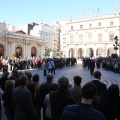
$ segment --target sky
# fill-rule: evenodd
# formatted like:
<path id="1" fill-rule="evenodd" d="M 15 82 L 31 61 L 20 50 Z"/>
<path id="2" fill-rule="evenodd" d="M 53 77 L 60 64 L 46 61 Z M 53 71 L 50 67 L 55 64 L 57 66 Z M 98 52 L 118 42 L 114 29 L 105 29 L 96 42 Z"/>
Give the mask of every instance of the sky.
<path id="1" fill-rule="evenodd" d="M 18 28 L 23 25 L 31 22 L 42 23 L 48 24 L 51 25 L 56 21 L 60 22 L 69 20 L 70 19 L 76 19 L 86 17 L 102 15 L 107 14 L 112 14 L 116 12 L 120 12 L 120 0 L 0 0 L 0 22 L 4 22 L 8 24 L 10 24 Z"/>

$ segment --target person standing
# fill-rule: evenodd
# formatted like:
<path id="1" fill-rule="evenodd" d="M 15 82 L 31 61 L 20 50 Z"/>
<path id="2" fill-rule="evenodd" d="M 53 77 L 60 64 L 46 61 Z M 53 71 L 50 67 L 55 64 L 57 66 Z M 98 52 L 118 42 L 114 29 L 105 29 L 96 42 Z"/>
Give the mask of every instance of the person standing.
<path id="1" fill-rule="evenodd" d="M 96 101 L 97 94 L 97 90 L 96 86 L 92 83 L 88 83 L 84 85 L 82 89 L 82 100 L 77 103 L 73 105 L 70 105 L 66 106 L 63 112 L 61 120 L 105 120 L 104 115 L 100 112 L 96 110 L 92 107 L 92 103 L 93 103 L 95 99 Z"/>
<path id="2" fill-rule="evenodd" d="M 6 71 L 8 71 L 8 62 L 6 58 L 3 58 L 3 62 L 2 60 L 3 64 L 3 73 Z"/>
<path id="3" fill-rule="evenodd" d="M 104 83 L 100 82 L 101 76 L 101 72 L 99 71 L 95 71 L 94 73 L 94 77 L 92 83 L 96 85 L 98 91 L 97 95 L 97 99 L 96 103 L 94 102 L 93 106 L 97 109 L 98 109 L 99 103 L 99 101 L 103 95 L 107 90 L 107 87 Z"/>
<path id="4" fill-rule="evenodd" d="M 52 92 L 49 94 L 51 109 L 51 119 L 54 120 L 61 120 L 62 113 L 65 106 L 70 105 L 75 103 L 75 100 L 68 95 L 68 92 L 69 82 L 68 78 L 63 76 L 64 77 L 59 78 L 58 81 L 58 88 L 57 90 Z"/>
<path id="5" fill-rule="evenodd" d="M 13 80 L 7 80 L 5 83 L 5 91 L 3 97 L 4 105 L 5 111 L 6 117 L 7 115 L 7 120 L 13 120 L 14 116 L 14 110 L 11 105 L 11 93 L 14 86 L 15 88 L 15 81 Z"/>
<path id="6" fill-rule="evenodd" d="M 43 120 L 45 120 L 45 114 L 46 106 L 44 106 L 44 100 L 47 93 L 48 95 L 51 91 L 51 89 L 53 82 L 53 75 L 51 74 L 47 74 L 46 79 L 46 81 L 45 82 L 41 84 L 39 94 L 40 92 L 41 99 L 42 97 L 43 109 Z"/>
<path id="7" fill-rule="evenodd" d="M 2 101 L 2 96 L 4 93 L 4 92 L 0 87 L 0 120 L 2 119 L 2 106 L 1 99 Z"/>
<path id="8" fill-rule="evenodd" d="M 73 87 L 69 89 L 70 96 L 76 101 L 76 104 L 81 98 L 81 94 L 82 88 L 80 84 L 81 84 L 82 78 L 79 76 L 74 76 L 73 80 L 74 78 L 74 86 Z"/>
<path id="9" fill-rule="evenodd" d="M 93 59 L 91 59 L 90 64 L 90 74 L 93 75 L 94 71 L 95 63 Z"/>
<path id="10" fill-rule="evenodd" d="M 15 111 L 14 114 L 14 120 L 38 120 L 37 115 L 36 113 L 33 105 L 31 92 L 27 89 L 27 83 L 28 79 L 26 75 L 24 74 L 22 74 L 19 78 L 20 82 L 20 86 L 15 88 L 12 90 L 11 99 L 11 103 Z"/>
<path id="11" fill-rule="evenodd" d="M 119 86 L 115 84 L 112 84 L 108 89 L 105 94 L 104 94 L 100 100 L 100 101 L 99 105 L 98 110 L 104 114 L 105 118 L 105 120 L 120 120 L 120 110 L 119 105 L 120 107 L 119 98 Z"/>
<path id="12" fill-rule="evenodd" d="M 47 64 L 45 59 L 44 58 L 42 65 L 42 69 L 44 70 L 44 74 L 43 72 L 44 76 L 46 76 Z"/>
<path id="13" fill-rule="evenodd" d="M 48 68 L 48 73 L 51 73 L 52 74 L 54 70 L 54 75 L 55 73 L 55 65 L 53 60 L 51 59 L 50 59 L 47 64 Z"/>
<path id="14" fill-rule="evenodd" d="M 104 83 L 100 82 L 101 78 L 101 72 L 99 71 L 95 71 L 94 73 L 94 77 L 92 83 L 95 84 L 98 90 L 98 96 L 100 96 L 104 93 L 106 92 L 107 88 L 107 87 Z"/>

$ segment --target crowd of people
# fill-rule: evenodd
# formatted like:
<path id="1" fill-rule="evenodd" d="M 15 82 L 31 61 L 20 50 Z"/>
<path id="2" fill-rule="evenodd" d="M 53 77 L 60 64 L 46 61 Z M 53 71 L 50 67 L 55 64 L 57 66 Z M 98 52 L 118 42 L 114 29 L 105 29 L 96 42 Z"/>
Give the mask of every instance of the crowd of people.
<path id="1" fill-rule="evenodd" d="M 73 76 L 74 85 L 71 85 L 68 78 L 64 76 L 60 77 L 57 82 L 54 82 L 54 77 L 56 66 L 56 59 L 39 59 L 39 62 L 42 61 L 41 67 L 44 71 L 44 75 L 46 76 L 46 81 L 42 83 L 39 75 L 37 74 L 32 75 L 32 72 L 28 71 L 19 71 L 19 69 L 14 68 L 12 63 L 12 67 L 8 65 L 9 63 L 7 59 L 8 69 L 13 68 L 11 75 L 8 70 L 4 70 L 2 75 L 0 79 L 0 120 L 2 115 L 1 111 L 2 111 L 1 101 L 3 101 L 3 105 L 5 110 L 5 114 L 8 120 L 65 120 L 120 120 L 120 105 L 119 86 L 113 83 L 108 89 L 105 84 L 101 82 L 101 77 L 102 75 L 100 71 L 94 71 L 95 64 L 99 69 L 101 66 L 106 69 L 109 69 L 104 66 L 107 60 L 116 63 L 117 60 L 119 64 L 119 59 L 101 58 L 94 59 L 84 58 L 83 61 L 83 66 L 90 69 L 90 73 L 94 78 L 89 82 L 88 82 L 83 86 L 81 86 L 82 78 L 79 76 Z M 59 68 L 69 65 L 73 65 L 78 63 L 72 58 L 64 59 L 60 58 L 58 64 Z M 4 68 L 5 63 L 3 59 L 2 62 Z M 62 61 L 62 65 L 60 64 L 60 60 Z M 48 72 L 45 71 L 48 69 Z M 35 59 L 38 60 L 38 58 Z"/>
<path id="2" fill-rule="evenodd" d="M 108 70 L 112 71 L 116 73 L 119 73 L 120 75 L 120 58 L 116 58 L 106 57 L 100 57 L 92 59 L 91 59 L 89 57 L 83 58 L 83 62 L 82 63 L 83 67 L 88 67 L 88 69 L 90 69 L 91 76 L 94 71 L 95 66 L 98 68 L 102 67 L 103 68 L 106 70 Z"/>
<path id="3" fill-rule="evenodd" d="M 71 66 L 77 64 L 77 59 L 73 57 L 65 58 L 41 58 L 37 57 L 25 58 L 21 58 L 13 57 L 15 58 L 5 57 L 1 57 L 0 60 L 0 69 L 3 69 L 3 72 L 9 70 L 7 71 L 11 71 L 15 69 L 18 70 L 31 69 L 29 68 L 36 69 L 42 69 L 42 68 L 46 69 L 48 68 L 49 70 L 50 64 L 47 64 L 51 59 L 54 63 L 54 69 L 60 69 L 66 66 L 70 66 L 71 64 Z"/>
<path id="4" fill-rule="evenodd" d="M 23 72 L 24 71 L 13 70 L 11 75 L 9 77 L 9 72 L 7 71 L 4 72 L 0 79 L 0 99 L 3 100 L 3 104 L 5 109 L 5 113 L 7 117 L 8 120 L 41 120 L 41 115 L 43 118 L 43 120 L 116 120 L 120 120 L 120 103 L 119 90 L 119 86 L 115 84 L 112 84 L 108 89 L 105 84 L 100 81 L 101 79 L 101 72 L 96 70 L 93 74 L 94 78 L 91 82 L 87 82 L 84 86 L 81 86 L 82 78 L 79 76 L 74 76 L 73 78 L 74 84 L 72 87 L 69 83 L 69 79 L 67 77 L 63 76 L 57 80 L 59 81 L 55 83 L 53 74 L 50 74 L 50 73 L 46 75 L 46 81 L 42 83 L 41 84 L 41 79 L 39 75 L 38 74 L 32 75 L 33 74 L 29 71 Z M 1 106 L 0 108 L 0 113 L 1 111 Z M 43 112 L 40 111 L 43 109 Z"/>

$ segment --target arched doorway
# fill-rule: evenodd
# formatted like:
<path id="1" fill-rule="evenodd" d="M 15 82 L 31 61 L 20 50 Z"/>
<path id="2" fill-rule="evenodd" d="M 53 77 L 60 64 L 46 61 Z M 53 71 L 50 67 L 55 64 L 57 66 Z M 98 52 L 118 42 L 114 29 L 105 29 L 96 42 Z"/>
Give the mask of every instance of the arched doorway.
<path id="1" fill-rule="evenodd" d="M 4 50 L 3 45 L 0 44 L 0 57 L 3 56 L 4 56 Z"/>
<path id="2" fill-rule="evenodd" d="M 94 52 L 92 48 L 88 48 L 86 52 L 86 56 L 88 57 L 92 57 L 91 58 L 94 56 Z"/>
<path id="3" fill-rule="evenodd" d="M 84 52 L 83 48 L 79 48 L 78 51 L 78 57 L 80 58 L 84 57 Z"/>
<path id="4" fill-rule="evenodd" d="M 117 52 L 113 49 L 115 48 L 110 47 L 112 48 L 108 48 L 107 52 L 107 56 L 112 56 L 110 55 L 116 53 Z"/>
<path id="5" fill-rule="evenodd" d="M 36 49 L 37 48 L 33 47 L 31 49 L 31 57 L 37 56 L 36 55 Z"/>
<path id="6" fill-rule="evenodd" d="M 104 53 L 104 49 L 102 48 L 98 48 L 96 51 L 96 56 L 105 56 Z"/>
<path id="7" fill-rule="evenodd" d="M 22 55 L 22 46 L 18 44 L 17 46 L 16 44 L 15 54 L 17 58 L 20 58 Z"/>
<path id="8" fill-rule="evenodd" d="M 69 51 L 69 57 L 73 57 L 74 53 L 74 52 L 73 48 L 70 48 Z"/>

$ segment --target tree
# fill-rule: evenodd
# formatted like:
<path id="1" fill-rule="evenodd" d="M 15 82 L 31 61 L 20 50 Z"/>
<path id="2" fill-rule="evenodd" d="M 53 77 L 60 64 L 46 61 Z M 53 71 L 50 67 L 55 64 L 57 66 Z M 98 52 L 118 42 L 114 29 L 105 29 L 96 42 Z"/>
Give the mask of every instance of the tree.
<path id="1" fill-rule="evenodd" d="M 51 48 L 46 48 L 45 51 L 45 56 L 50 56 L 50 52 L 52 51 Z"/>
<path id="2" fill-rule="evenodd" d="M 111 54 L 111 57 L 114 58 L 118 58 L 118 54 Z"/>

